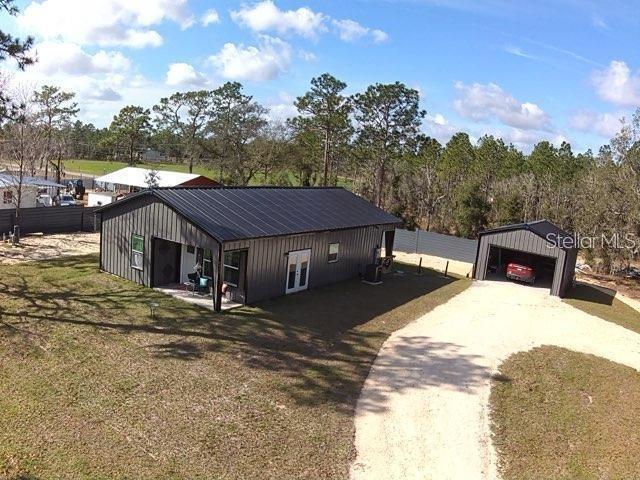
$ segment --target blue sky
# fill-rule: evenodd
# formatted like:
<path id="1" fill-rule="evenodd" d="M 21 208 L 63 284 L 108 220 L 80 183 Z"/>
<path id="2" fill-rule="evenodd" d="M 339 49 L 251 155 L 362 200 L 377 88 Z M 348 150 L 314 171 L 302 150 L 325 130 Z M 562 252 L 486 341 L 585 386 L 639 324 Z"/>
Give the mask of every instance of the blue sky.
<path id="1" fill-rule="evenodd" d="M 242 81 L 247 91 L 272 109 L 273 118 L 284 118 L 293 113 L 292 100 L 306 90 L 312 77 L 328 71 L 346 82 L 350 93 L 361 90 L 371 83 L 401 81 L 419 90 L 428 116 L 423 129 L 443 142 L 455 131 L 467 131 L 474 139 L 486 133 L 502 136 L 527 151 L 536 140 L 570 141 L 576 151 L 599 148 L 619 128 L 618 118 L 630 115 L 640 104 L 640 53 L 637 47 L 640 36 L 640 2 L 461 0 L 230 1 L 180 0 L 38 0 L 18 2 L 22 12 L 17 19 L 3 19 L 2 26 L 16 33 L 35 35 L 40 62 L 25 73 L 12 73 L 16 84 L 37 85 L 49 82 L 78 93 L 82 119 L 104 127 L 123 104 L 140 104 L 148 107 L 173 91 L 215 87 L 228 79 Z"/>

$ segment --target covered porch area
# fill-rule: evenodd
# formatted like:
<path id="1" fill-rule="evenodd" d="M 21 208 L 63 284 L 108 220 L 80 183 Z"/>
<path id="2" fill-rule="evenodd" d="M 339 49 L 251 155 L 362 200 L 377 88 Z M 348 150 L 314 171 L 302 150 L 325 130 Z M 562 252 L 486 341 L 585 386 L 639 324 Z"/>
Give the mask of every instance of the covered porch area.
<path id="1" fill-rule="evenodd" d="M 152 270 L 153 288 L 192 304 L 196 304 L 215 311 L 215 295 L 219 290 L 220 300 L 220 310 L 226 310 L 244 305 L 245 301 L 245 278 L 246 250 L 230 252 L 225 252 L 220 258 L 215 250 L 194 245 L 189 245 L 153 237 Z"/>
<path id="2" fill-rule="evenodd" d="M 193 304 L 215 311 L 213 295 L 212 293 L 208 293 L 204 294 L 195 292 L 183 284 L 174 284 L 154 288 L 156 290 L 184 301 Z M 223 295 L 221 301 L 221 309 L 223 311 L 242 306 L 244 304 L 233 301 L 227 295 Z"/>

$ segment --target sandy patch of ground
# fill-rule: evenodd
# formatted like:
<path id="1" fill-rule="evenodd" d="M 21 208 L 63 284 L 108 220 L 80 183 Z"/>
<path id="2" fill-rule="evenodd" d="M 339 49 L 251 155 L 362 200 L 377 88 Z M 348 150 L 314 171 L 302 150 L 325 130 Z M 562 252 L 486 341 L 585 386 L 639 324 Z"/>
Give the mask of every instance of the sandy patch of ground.
<path id="1" fill-rule="evenodd" d="M 351 479 L 498 479 L 496 454 L 491 442 L 488 406 L 492 378 L 501 363 L 512 354 L 542 345 L 555 345 L 579 352 L 593 354 L 640 370 L 640 335 L 617 325 L 587 314 L 549 295 L 547 290 L 503 282 L 475 282 L 470 288 L 392 335 L 384 344 L 367 379 L 358 403 L 355 420 L 357 457 L 351 469 Z"/>
<path id="2" fill-rule="evenodd" d="M 422 267 L 440 271 L 446 271 L 465 277 L 470 277 L 473 269 L 473 263 L 468 263 L 429 255 L 394 251 L 395 260 L 404 263 L 419 265 L 422 259 Z"/>
<path id="3" fill-rule="evenodd" d="M 13 264 L 28 261 L 33 261 L 42 260 L 66 256 L 70 256 L 97 253 L 99 250 L 100 234 L 96 233 L 76 232 L 78 233 L 39 235 L 29 235 L 22 238 L 19 246 L 14 247 L 7 243 L 0 243 L 0 264 Z"/>

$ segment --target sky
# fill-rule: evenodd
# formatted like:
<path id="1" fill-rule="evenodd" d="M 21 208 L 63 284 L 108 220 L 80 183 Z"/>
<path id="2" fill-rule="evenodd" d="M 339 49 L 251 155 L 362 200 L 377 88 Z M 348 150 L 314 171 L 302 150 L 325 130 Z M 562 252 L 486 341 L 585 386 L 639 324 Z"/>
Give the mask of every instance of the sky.
<path id="1" fill-rule="evenodd" d="M 292 101 L 307 90 L 312 77 L 328 72 L 347 83 L 347 93 L 362 91 L 370 84 L 400 81 L 420 92 L 422 106 L 427 112 L 423 131 L 445 143 L 456 131 L 465 131 L 475 140 L 485 134 L 497 135 L 528 152 L 537 141 L 570 142 L 575 151 L 597 150 L 619 130 L 621 117 L 629 118 L 640 104 L 640 1 L 539 0 L 265 0 L 261 1 L 165 0 L 18 0 L 19 16 L 0 18 L 0 27 L 18 36 L 33 35 L 38 62 L 19 73 L 6 61 L 13 83 L 33 88 L 49 83 L 77 93 L 81 120 L 106 127 L 120 108 L 129 104 L 151 107 L 162 97 L 177 91 L 214 88 L 227 81 L 241 81 L 246 91 L 270 109 L 270 117 L 281 120 L 296 113 Z"/>

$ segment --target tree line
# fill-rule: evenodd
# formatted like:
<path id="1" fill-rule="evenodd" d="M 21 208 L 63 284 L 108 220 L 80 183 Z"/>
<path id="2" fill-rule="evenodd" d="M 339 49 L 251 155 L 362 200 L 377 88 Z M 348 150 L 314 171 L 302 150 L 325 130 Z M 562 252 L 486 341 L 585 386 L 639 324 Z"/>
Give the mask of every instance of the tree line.
<path id="1" fill-rule="evenodd" d="M 168 161 L 209 167 L 224 184 L 243 185 L 257 182 L 276 185 L 344 186 L 402 218 L 407 228 L 419 228 L 474 238 L 483 228 L 545 218 L 570 231 L 606 239 L 585 249 L 604 271 L 612 271 L 634 260 L 638 253 L 633 240 L 639 235 L 640 175 L 640 112 L 628 122 L 622 122 L 620 132 L 597 152 L 574 153 L 568 142 L 557 147 L 547 141 L 538 142 L 528 154 L 494 136 L 486 135 L 474 143 L 466 133 L 457 133 L 444 145 L 421 131 L 426 112 L 420 108 L 419 92 L 401 83 L 376 84 L 355 95 L 346 95 L 346 84 L 327 73 L 311 80 L 310 89 L 294 101 L 298 114 L 286 121 L 270 121 L 267 109 L 244 91 L 242 84 L 231 81 L 213 90 L 178 92 L 160 100 L 150 109 L 133 105 L 120 109 L 108 127 L 101 129 L 77 119 L 78 107 L 73 93 L 51 86 L 13 96 L 20 99 L 19 115 L 5 122 L 2 132 L 5 158 L 24 161 L 31 173 L 41 172 L 59 181 L 63 174 L 63 162 L 66 158 L 123 160 L 132 165 L 142 162 L 150 149 Z M 619 240 L 614 248 L 609 244 L 614 236 Z"/>
<path id="2" fill-rule="evenodd" d="M 583 248 L 587 260 L 609 274 L 637 259 L 640 234 L 640 110 L 628 121 L 621 120 L 620 132 L 597 152 L 574 153 L 569 142 L 558 146 L 542 140 L 527 154 L 502 139 L 487 135 L 474 142 L 465 132 L 456 133 L 445 145 L 424 133 L 422 127 L 426 113 L 420 106 L 419 92 L 399 82 L 373 85 L 358 93 L 348 96 L 346 84 L 328 73 L 312 79 L 308 90 L 293 102 L 298 114 L 285 121 L 270 120 L 267 108 L 255 100 L 238 82 L 228 82 L 215 89 L 178 92 L 159 100 L 151 109 L 132 104 L 121 109 L 105 129 L 77 120 L 79 109 L 74 94 L 49 85 L 32 92 L 24 88 L 11 89 L 6 80 L 0 86 L 0 111 L 3 161 L 21 176 L 43 174 L 59 181 L 64 177 L 64 159 L 112 159 L 137 164 L 154 152 L 167 161 L 208 167 L 222 183 L 237 185 L 253 183 L 311 186 L 343 185 L 403 219 L 405 226 L 475 238 L 481 230 L 494 226 L 546 218 L 565 229 L 595 238 Z M 28 53 L 34 39 L 20 40 L 0 31 L 0 61 L 11 57 L 21 69 L 34 62 Z M 0 10 L 13 14 L 17 13 L 12 0 L 0 0 Z"/>

